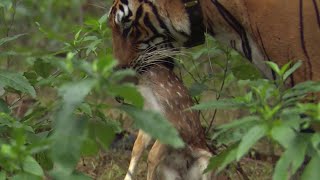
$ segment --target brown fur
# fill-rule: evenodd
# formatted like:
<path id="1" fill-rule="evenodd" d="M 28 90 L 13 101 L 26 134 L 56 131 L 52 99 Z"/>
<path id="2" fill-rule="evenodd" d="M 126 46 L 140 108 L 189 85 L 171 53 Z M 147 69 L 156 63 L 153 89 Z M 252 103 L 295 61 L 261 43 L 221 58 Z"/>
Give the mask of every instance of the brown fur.
<path id="1" fill-rule="evenodd" d="M 148 180 L 177 180 L 210 180 L 215 178 L 214 173 L 212 172 L 205 174 L 202 173 L 208 164 L 211 154 L 206 144 L 204 132 L 201 126 L 198 111 L 185 110 L 193 105 L 193 101 L 187 91 L 182 82 L 175 75 L 171 70 L 160 66 L 154 66 L 139 77 L 139 88 L 145 100 L 145 109 L 155 110 L 163 114 L 172 124 L 178 131 L 185 144 L 185 148 L 177 149 L 171 148 L 170 146 L 163 144 L 157 140 L 152 147 L 149 153 L 148 160 Z M 124 180 L 131 180 L 135 170 L 135 168 L 144 150 L 151 142 L 151 138 L 146 134 L 140 130 L 134 145 L 128 172 Z"/>
<path id="2" fill-rule="evenodd" d="M 260 56 L 253 56 L 253 61 L 267 77 L 272 78 L 270 71 L 261 61 L 270 60 L 282 65 L 290 61 L 302 60 L 304 62 L 303 66 L 295 73 L 291 83 L 294 84 L 298 82 L 309 80 L 320 81 L 320 53 L 319 49 L 320 41 L 320 15 L 318 14 L 320 10 L 320 4 L 319 0 L 281 0 L 236 0 L 232 1 L 224 0 L 199 0 L 201 7 L 204 19 L 203 23 L 209 33 L 218 38 L 223 33 L 227 33 L 231 35 L 231 39 L 239 39 L 239 35 L 236 33 L 235 29 L 230 26 L 219 10 L 220 8 L 213 1 L 222 5 L 237 21 L 244 29 L 247 35 L 255 43 L 250 43 L 255 52 Z M 152 0 L 162 20 L 169 23 L 174 28 L 187 34 L 190 30 L 186 12 L 181 0 Z M 134 48 L 135 44 L 138 40 L 132 35 L 130 40 L 121 40 L 114 44 L 114 53 L 121 63 L 125 63 L 131 61 L 141 53 L 138 49 Z M 139 40 L 146 39 L 153 35 L 148 30 L 144 22 L 140 22 L 139 27 L 135 29 L 142 32 L 145 36 L 139 36 Z M 146 10 L 151 20 L 156 21 L 153 10 L 148 6 L 144 5 Z M 118 25 L 113 22 L 114 14 L 110 13 L 110 24 L 112 29 L 119 29 Z M 176 40 L 180 45 L 187 40 L 178 35 L 173 35 Z M 220 38 L 221 42 L 231 46 L 233 40 Z M 141 3 L 137 0 L 128 1 L 137 9 Z M 114 32 L 113 38 L 117 39 L 126 38 Z M 120 3 L 120 0 L 116 0 L 114 4 L 114 10 L 115 12 Z M 239 47 L 234 48 L 244 55 L 243 50 Z M 130 48 L 122 48 L 127 46 L 131 43 Z M 136 18 L 133 15 L 132 19 Z"/>

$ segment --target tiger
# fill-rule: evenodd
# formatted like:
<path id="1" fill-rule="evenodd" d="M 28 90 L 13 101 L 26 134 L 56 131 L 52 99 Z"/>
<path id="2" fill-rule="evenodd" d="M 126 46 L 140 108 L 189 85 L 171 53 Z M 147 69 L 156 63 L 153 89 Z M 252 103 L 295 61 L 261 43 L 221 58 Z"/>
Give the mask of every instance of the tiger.
<path id="1" fill-rule="evenodd" d="M 288 85 L 293 86 L 298 83 L 310 80 L 320 81 L 320 19 L 319 0 L 236 0 L 232 1 L 224 0 L 114 0 L 108 16 L 108 23 L 112 33 L 113 55 L 118 61 L 118 68 L 137 68 L 139 73 L 144 73 L 155 53 L 157 61 L 150 64 L 161 63 L 172 69 L 174 65 L 171 55 L 183 48 L 190 48 L 205 43 L 205 33 L 211 36 L 221 43 L 228 46 L 237 51 L 255 66 L 268 79 L 275 80 L 278 75 L 264 62 L 272 61 L 279 65 L 283 65 L 291 61 L 302 60 L 303 66 L 290 76 Z M 130 166 L 125 179 L 131 179 L 134 172 L 129 170 L 134 170 L 138 159 L 131 159 Z M 160 57 L 158 52 L 163 53 Z"/>
<path id="2" fill-rule="evenodd" d="M 109 12 L 109 25 L 112 31 L 113 53 L 120 66 L 128 66 L 144 54 L 159 49 L 178 49 L 184 47 L 188 48 L 204 43 L 204 33 L 211 35 L 220 42 L 236 50 L 257 67 L 266 78 L 272 79 L 276 79 L 276 75 L 264 61 L 272 61 L 280 65 L 283 65 L 290 61 L 301 60 L 304 64 L 290 78 L 290 85 L 292 86 L 299 82 L 310 80 L 320 81 L 320 53 L 319 49 L 320 41 L 320 1 L 318 0 L 239 0 L 230 1 L 226 0 L 115 0 Z"/>

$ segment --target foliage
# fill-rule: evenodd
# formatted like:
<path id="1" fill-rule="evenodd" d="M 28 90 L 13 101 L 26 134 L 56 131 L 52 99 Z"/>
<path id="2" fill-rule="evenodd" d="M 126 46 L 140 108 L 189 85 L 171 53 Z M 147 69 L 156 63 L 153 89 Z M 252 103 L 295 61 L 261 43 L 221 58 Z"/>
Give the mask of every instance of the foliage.
<path id="1" fill-rule="evenodd" d="M 86 15 L 87 19 L 80 19 L 78 24 L 71 18 L 62 13 L 70 8 L 71 12 L 79 10 L 83 12 L 82 6 L 86 6 L 85 2 L 75 1 L 40 1 L 30 0 L 24 1 L 6 0 L 0 2 L 0 23 L 2 22 L 0 30 L 0 87 L 1 93 L 0 110 L 0 179 L 8 178 L 13 179 L 43 179 L 45 175 L 55 179 L 91 179 L 85 175 L 74 171 L 82 155 L 95 155 L 101 149 L 107 150 L 112 142 L 115 134 L 121 130 L 121 125 L 106 112 L 110 110 L 115 110 L 126 112 L 133 117 L 137 128 L 141 128 L 163 142 L 180 148 L 183 144 L 175 129 L 163 117 L 156 113 L 142 111 L 143 101 L 142 97 L 133 84 L 124 84 L 119 82 L 127 75 L 135 75 L 131 70 L 125 70 L 116 72 L 112 71 L 116 65 L 110 52 L 109 30 L 106 26 L 107 10 L 100 14 L 100 18 L 93 13 Z M 129 107 L 109 102 L 117 96 L 123 97 L 133 105 Z M 34 103 L 27 104 L 26 112 L 20 115 L 18 111 L 27 99 Z M 30 22 L 29 29 L 21 28 L 19 23 L 25 21 Z M 167 132 L 165 137 L 162 133 L 163 129 Z M 34 48 L 33 44 L 40 44 Z M 44 15 L 39 17 L 42 11 Z M 154 126 L 156 122 L 158 127 Z"/>
<path id="2" fill-rule="evenodd" d="M 48 0 L 44 1 L 28 0 L 0 0 L 0 179 L 41 179 L 48 177 L 55 179 L 91 179 L 75 169 L 81 156 L 95 156 L 99 150 L 108 151 L 116 133 L 122 131 L 121 119 L 117 119 L 108 112 L 113 111 L 127 114 L 133 118 L 135 127 L 142 129 L 161 141 L 176 147 L 182 147 L 183 143 L 175 130 L 163 117 L 156 113 L 142 110 L 144 100 L 133 84 L 120 83 L 125 76 L 134 74 L 132 70 L 112 71 L 116 65 L 111 52 L 110 30 L 106 25 L 108 7 L 113 2 L 95 0 L 94 7 L 91 0 Z M 215 100 L 203 102 L 192 108 L 204 110 L 203 115 L 211 139 L 222 151 L 211 160 L 208 170 L 214 169 L 218 172 L 251 153 L 255 146 L 262 141 L 272 141 L 271 149 L 280 148 L 280 157 L 274 170 L 273 179 L 288 179 L 301 167 L 305 167 L 301 177 L 305 179 L 319 179 L 320 151 L 320 133 L 302 133 L 311 125 L 320 121 L 320 104 L 315 104 L 308 100 L 308 93 L 319 92 L 320 84 L 316 82 L 305 82 L 287 90 L 285 84 L 287 79 L 301 64 L 287 64 L 280 68 L 272 62 L 267 63 L 278 75 L 277 81 L 263 80 L 259 71 L 234 51 L 221 45 L 208 36 L 206 45 L 193 48 L 189 56 L 185 56 L 184 51 L 176 60 L 177 72 L 183 79 L 193 97 L 199 102 L 209 95 L 215 94 Z M 248 115 L 212 129 L 217 110 L 232 110 L 239 109 L 248 112 Z M 115 104 L 110 101 L 120 96 L 133 106 Z"/>
<path id="3" fill-rule="evenodd" d="M 310 98 L 309 93 L 313 93 L 320 92 L 320 82 L 303 82 L 291 88 L 287 89 L 285 83 L 288 78 L 301 64 L 301 62 L 296 63 L 290 68 L 290 63 L 284 65 L 281 69 L 275 64 L 271 62 L 266 63 L 277 73 L 277 79 L 274 81 L 262 79 L 253 81 L 245 81 L 239 82 L 244 86 L 248 87 L 249 91 L 245 95 L 228 99 L 222 99 L 218 101 L 212 101 L 193 106 L 193 109 L 208 109 L 212 108 L 229 109 L 242 109 L 248 111 L 248 115 L 239 119 L 235 120 L 230 123 L 222 125 L 217 127 L 217 131 L 213 134 L 213 138 L 222 142 L 228 142 L 228 148 L 212 159 L 207 170 L 217 170 L 218 173 L 233 161 L 238 161 L 252 149 L 257 142 L 264 139 L 268 139 L 274 142 L 274 146 L 279 145 L 282 147 L 283 151 L 275 167 L 273 177 L 274 180 L 288 179 L 295 174 L 300 167 L 307 163 L 305 170 L 301 176 L 305 178 L 313 177 L 315 179 L 320 179 L 316 170 L 317 162 L 320 157 L 319 151 L 320 133 L 304 133 L 305 129 L 310 128 L 311 124 L 320 124 L 319 120 L 320 104 L 315 104 L 303 102 Z M 223 139 L 228 134 L 237 132 L 241 129 L 245 129 L 242 133 L 238 134 L 227 141 Z M 305 159 L 311 159 L 308 163 Z"/>

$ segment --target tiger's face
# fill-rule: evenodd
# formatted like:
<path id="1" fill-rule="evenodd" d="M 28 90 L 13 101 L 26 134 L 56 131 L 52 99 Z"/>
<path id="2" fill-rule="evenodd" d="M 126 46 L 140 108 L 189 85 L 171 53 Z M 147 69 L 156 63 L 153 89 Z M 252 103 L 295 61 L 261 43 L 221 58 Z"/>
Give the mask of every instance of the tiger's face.
<path id="1" fill-rule="evenodd" d="M 166 0 L 160 1 L 155 4 L 153 0 L 115 0 L 110 10 L 108 22 L 112 30 L 113 53 L 115 57 L 119 62 L 119 66 L 130 66 L 130 64 L 141 56 L 154 51 L 161 50 L 175 49 L 182 46 L 182 43 L 188 39 L 188 35 L 190 35 L 189 19 L 183 11 L 184 9 L 181 1 L 172 1 Z"/>

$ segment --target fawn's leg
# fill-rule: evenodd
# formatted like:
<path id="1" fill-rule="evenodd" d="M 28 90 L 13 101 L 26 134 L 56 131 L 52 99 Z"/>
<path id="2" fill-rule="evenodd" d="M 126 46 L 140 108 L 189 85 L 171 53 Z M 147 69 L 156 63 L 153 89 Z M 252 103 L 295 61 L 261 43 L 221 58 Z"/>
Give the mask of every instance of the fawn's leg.
<path id="1" fill-rule="evenodd" d="M 135 171 L 135 169 L 140 158 L 144 150 L 147 148 L 151 141 L 151 137 L 145 133 L 141 130 L 140 129 L 136 140 L 134 144 L 131 156 L 130 164 L 126 175 L 124 179 L 125 180 L 132 180 L 133 177 L 132 177 Z"/>
<path id="2" fill-rule="evenodd" d="M 158 179 L 157 176 L 157 171 L 156 171 L 158 166 L 160 162 L 164 159 L 167 152 L 167 146 L 163 144 L 162 144 L 157 140 L 152 147 L 149 153 L 148 158 L 148 169 L 147 180 L 154 180 Z"/>

